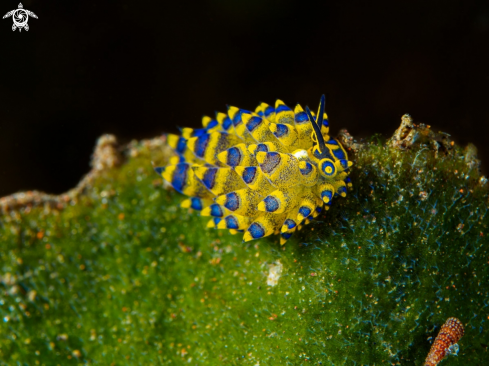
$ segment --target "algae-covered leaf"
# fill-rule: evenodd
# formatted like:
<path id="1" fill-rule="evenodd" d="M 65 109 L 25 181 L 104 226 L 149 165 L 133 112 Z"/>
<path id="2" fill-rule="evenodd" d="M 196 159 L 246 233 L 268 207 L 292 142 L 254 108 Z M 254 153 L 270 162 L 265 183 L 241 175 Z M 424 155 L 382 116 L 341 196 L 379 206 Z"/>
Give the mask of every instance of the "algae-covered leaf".
<path id="1" fill-rule="evenodd" d="M 439 330 L 449 317 L 458 317 L 466 329 L 460 341 L 458 357 L 448 357 L 447 365 L 483 364 L 489 342 L 487 324 L 489 297 L 487 188 L 481 182 L 474 155 L 419 127 L 410 125 L 388 143 L 374 138 L 358 144 L 345 132 L 341 138 L 355 162 L 351 175 L 353 187 L 345 199 L 339 200 L 284 247 L 275 238 L 242 244 L 240 236 L 206 228 L 206 219 L 180 207 L 181 195 L 163 187 L 150 162 L 161 164 L 167 159 L 166 146 L 161 139 L 131 144 L 113 164 L 102 164 L 75 192 L 59 197 L 28 194 L 2 200 L 0 270 L 0 359 L 3 364 L 51 365 L 92 364 L 104 365 L 167 364 L 234 365 L 287 365 L 308 364 L 337 365 L 422 365 Z M 118 150 L 105 150 L 109 158 Z"/>

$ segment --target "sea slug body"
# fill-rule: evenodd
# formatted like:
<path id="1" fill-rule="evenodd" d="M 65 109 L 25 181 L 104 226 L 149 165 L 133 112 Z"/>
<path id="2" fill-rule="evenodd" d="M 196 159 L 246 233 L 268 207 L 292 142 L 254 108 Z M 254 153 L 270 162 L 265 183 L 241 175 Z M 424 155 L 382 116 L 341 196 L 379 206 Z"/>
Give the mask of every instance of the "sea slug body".
<path id="1" fill-rule="evenodd" d="M 324 110 L 325 97 L 322 96 L 317 116 L 306 107 L 306 111 L 298 104 L 293 111 L 278 99 L 273 107 L 262 102 L 253 112 L 229 106 L 227 114 L 217 113 L 215 118 L 203 117 L 203 129 L 183 128 L 181 136 L 171 134 L 167 135 L 169 145 L 174 149 L 175 155 L 166 167 L 156 167 L 156 171 L 179 192 L 190 197 L 182 202 L 182 207 L 201 211 L 201 215 L 212 217 L 207 226 L 220 229 L 228 229 L 233 233 L 244 232 L 244 242 L 280 233 L 280 241 L 283 245 L 294 232 L 308 224 L 324 210 L 329 208 L 335 196 L 345 197 L 350 184 L 349 172 L 352 162 L 348 160 L 347 153 L 339 141 L 328 136 L 329 130 L 328 118 Z"/>

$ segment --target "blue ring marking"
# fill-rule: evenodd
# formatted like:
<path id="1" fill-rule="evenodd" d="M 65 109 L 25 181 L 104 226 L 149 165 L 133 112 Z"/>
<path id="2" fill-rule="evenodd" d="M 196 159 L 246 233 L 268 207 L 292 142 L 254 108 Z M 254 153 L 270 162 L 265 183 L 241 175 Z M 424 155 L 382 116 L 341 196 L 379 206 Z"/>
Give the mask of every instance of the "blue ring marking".
<path id="1" fill-rule="evenodd" d="M 300 169 L 300 171 L 303 176 L 307 176 L 308 175 L 312 172 L 313 168 L 311 164 L 308 162 L 306 162 L 306 168 L 302 169 Z"/>
<path id="2" fill-rule="evenodd" d="M 306 112 L 300 112 L 296 114 L 295 115 L 295 121 L 296 123 L 300 123 L 309 122 L 309 120 Z"/>
<path id="3" fill-rule="evenodd" d="M 265 235 L 265 231 L 261 225 L 257 223 L 252 223 L 248 229 L 247 230 L 251 235 L 253 239 L 256 239 L 261 238 Z"/>
<path id="4" fill-rule="evenodd" d="M 184 153 L 187 146 L 187 141 L 185 138 L 181 137 L 179 137 L 179 139 L 177 143 L 176 150 L 177 153 L 182 154 Z"/>
<path id="5" fill-rule="evenodd" d="M 238 147 L 233 147 L 229 149 L 228 148 L 227 160 L 227 164 L 232 167 L 235 167 L 239 165 L 242 159 L 241 153 Z"/>
<path id="6" fill-rule="evenodd" d="M 235 192 L 231 192 L 226 195 L 226 201 L 224 205 L 224 206 L 231 211 L 236 211 L 240 206 L 239 197 Z"/>
<path id="7" fill-rule="evenodd" d="M 325 197 L 326 196 L 329 200 L 330 203 L 333 196 L 332 191 L 328 190 L 325 190 L 321 192 L 321 198 Z"/>
<path id="8" fill-rule="evenodd" d="M 191 203 L 190 207 L 193 209 L 198 210 L 202 210 L 203 208 L 203 204 L 201 199 L 197 197 L 191 197 Z"/>
<path id="9" fill-rule="evenodd" d="M 268 117 L 272 114 L 276 112 L 275 111 L 274 107 L 270 106 L 268 106 L 265 110 L 265 116 Z"/>
<path id="10" fill-rule="evenodd" d="M 250 184 L 251 183 L 255 180 L 256 172 L 257 167 L 246 167 L 243 172 L 242 177 L 242 178 L 246 184 Z"/>
<path id="11" fill-rule="evenodd" d="M 289 230 L 294 228 L 295 226 L 296 228 L 296 223 L 295 221 L 290 219 L 286 219 L 284 223 L 284 225 L 287 225 L 287 227 Z"/>
<path id="12" fill-rule="evenodd" d="M 331 176 L 335 175 L 336 171 L 336 167 L 334 165 L 331 161 L 324 161 L 321 165 L 321 169 L 325 175 L 330 176 Z M 331 173 L 327 173 L 326 170 L 327 167 L 331 167 L 332 168 L 332 172 Z"/>
<path id="13" fill-rule="evenodd" d="M 276 108 L 276 112 L 278 115 L 278 113 L 287 111 L 291 111 L 291 110 L 288 106 L 284 105 L 280 105 Z"/>
<path id="14" fill-rule="evenodd" d="M 208 168 L 205 172 L 203 176 L 202 181 L 206 187 L 210 189 L 214 188 L 216 181 L 215 183 L 215 178 L 217 173 L 217 169 L 219 168 Z"/>
<path id="15" fill-rule="evenodd" d="M 271 196 L 268 196 L 263 200 L 265 204 L 265 208 L 267 212 L 274 212 L 278 209 L 280 205 L 279 202 L 275 197 Z"/>
<path id="16" fill-rule="evenodd" d="M 222 123 L 222 126 L 225 131 L 226 131 L 231 127 L 232 123 L 231 119 L 227 116 L 226 116 Z"/>
<path id="17" fill-rule="evenodd" d="M 214 217 L 222 217 L 223 215 L 223 211 L 219 204 L 214 204 L 216 203 L 212 204 L 211 203 L 210 208 L 211 210 L 210 215 Z"/>
<path id="18" fill-rule="evenodd" d="M 303 207 L 300 207 L 299 212 L 303 217 L 306 217 L 310 215 L 311 211 L 311 209 L 305 206 L 301 206 Z"/>
<path id="19" fill-rule="evenodd" d="M 195 146 L 194 150 L 196 155 L 201 158 L 203 158 L 209 141 L 210 140 L 210 136 L 209 134 L 205 134 L 198 137 L 197 141 L 195 142 Z"/>
<path id="20" fill-rule="evenodd" d="M 176 164 L 176 169 L 174 170 L 171 183 L 174 188 L 181 193 L 186 184 L 187 178 L 187 173 L 189 168 L 189 164 L 178 164 L 177 166 Z"/>
<path id="21" fill-rule="evenodd" d="M 248 130 L 251 132 L 260 125 L 263 121 L 260 117 L 253 116 L 248 122 L 246 125 Z"/>
<path id="22" fill-rule="evenodd" d="M 230 215 L 225 218 L 227 228 L 230 229 L 237 229 L 239 228 L 239 224 L 238 221 L 235 216 Z"/>

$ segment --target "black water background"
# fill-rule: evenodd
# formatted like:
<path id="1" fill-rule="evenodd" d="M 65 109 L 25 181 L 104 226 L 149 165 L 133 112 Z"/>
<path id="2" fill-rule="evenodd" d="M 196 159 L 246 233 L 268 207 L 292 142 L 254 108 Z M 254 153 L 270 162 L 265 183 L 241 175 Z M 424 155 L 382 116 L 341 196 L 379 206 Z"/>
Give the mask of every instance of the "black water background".
<path id="1" fill-rule="evenodd" d="M 225 110 L 227 104 L 251 110 L 261 101 L 272 103 L 279 97 L 292 107 L 296 102 L 316 108 L 320 95 L 325 94 L 333 134 L 346 127 L 356 138 L 378 132 L 389 137 L 397 127 L 403 114 L 410 113 L 416 121 L 430 124 L 433 129 L 449 132 L 460 145 L 474 142 L 486 167 L 489 158 L 489 1 L 324 1 L 320 2 L 247 0 L 172 1 L 123 0 L 119 1 L 25 1 L 22 5 L 38 15 L 39 19 L 29 19 L 29 32 L 11 32 L 12 18 L 0 20 L 0 196 L 23 190 L 35 189 L 58 194 L 74 186 L 89 169 L 89 160 L 97 137 L 104 133 L 114 133 L 121 142 L 153 137 L 164 132 L 177 132 L 177 126 L 199 126 L 202 115 Z M 0 3 L 0 15 L 18 7 L 17 1 L 5 0 Z"/>

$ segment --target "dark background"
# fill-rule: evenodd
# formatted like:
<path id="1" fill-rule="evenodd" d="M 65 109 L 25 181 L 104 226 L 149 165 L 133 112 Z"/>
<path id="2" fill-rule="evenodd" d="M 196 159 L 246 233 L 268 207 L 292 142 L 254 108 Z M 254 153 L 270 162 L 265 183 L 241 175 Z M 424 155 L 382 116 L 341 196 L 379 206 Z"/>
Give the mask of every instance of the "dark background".
<path id="1" fill-rule="evenodd" d="M 301 1 L 256 0 L 160 1 L 130 0 L 109 1 L 91 0 L 75 1 L 23 0 L 24 8 L 33 11 L 40 19 L 29 19 L 30 31 L 12 32 L 12 18 L 0 20 L 0 196 L 21 190 L 36 189 L 58 194 L 74 186 L 89 169 L 89 160 L 97 137 L 104 133 L 114 133 L 122 143 L 177 130 L 176 126 L 198 126 L 203 115 L 226 110 L 227 104 L 253 110 L 261 100 L 271 104 L 279 97 L 291 107 L 298 103 L 316 108 L 321 94 L 325 93 L 333 135 L 345 127 L 357 138 L 378 132 L 389 137 L 397 127 L 403 114 L 410 113 L 416 121 L 430 124 L 435 131 L 442 130 L 451 134 L 459 144 L 475 143 L 486 167 L 489 159 L 489 1 L 326 1 L 308 3 Z M 1 0 L 1 15 L 17 8 L 19 0 Z"/>

